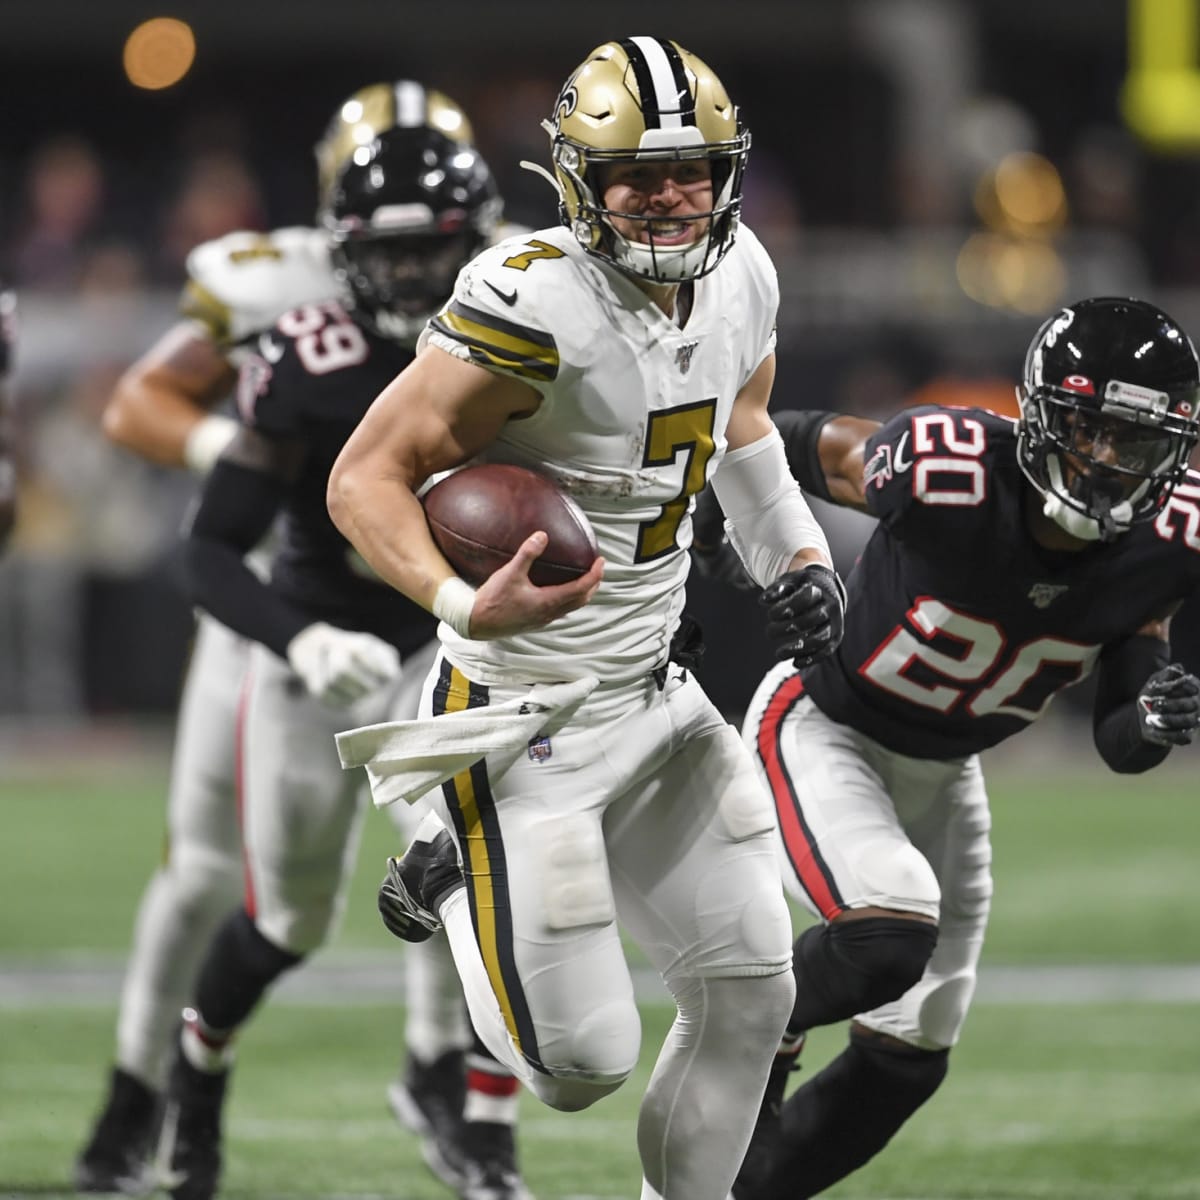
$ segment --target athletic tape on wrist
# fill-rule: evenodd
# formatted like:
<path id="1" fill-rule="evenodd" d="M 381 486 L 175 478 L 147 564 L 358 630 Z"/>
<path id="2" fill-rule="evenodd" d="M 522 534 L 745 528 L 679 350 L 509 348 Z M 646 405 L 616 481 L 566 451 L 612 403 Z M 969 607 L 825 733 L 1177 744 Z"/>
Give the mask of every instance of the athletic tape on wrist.
<path id="1" fill-rule="evenodd" d="M 223 451 L 237 433 L 239 426 L 237 419 L 221 414 L 209 414 L 196 423 L 189 432 L 185 442 L 183 454 L 185 463 L 192 472 L 202 477 L 208 474 Z"/>
<path id="2" fill-rule="evenodd" d="M 432 610 L 433 614 L 448 625 L 461 637 L 470 638 L 470 621 L 476 594 L 476 590 L 458 576 L 450 576 L 441 583 L 433 599 Z"/>

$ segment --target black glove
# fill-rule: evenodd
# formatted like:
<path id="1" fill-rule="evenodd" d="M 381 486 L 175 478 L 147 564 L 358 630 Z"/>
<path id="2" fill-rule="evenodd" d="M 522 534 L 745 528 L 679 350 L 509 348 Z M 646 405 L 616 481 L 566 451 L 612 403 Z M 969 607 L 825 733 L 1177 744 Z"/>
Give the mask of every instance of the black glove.
<path id="1" fill-rule="evenodd" d="M 1173 663 L 1151 675 L 1142 687 L 1137 698 L 1137 710 L 1141 736 L 1144 741 L 1157 746 L 1173 746 L 1190 744 L 1200 724 L 1200 680 L 1190 674 L 1178 663 Z"/>
<path id="2" fill-rule="evenodd" d="M 797 668 L 807 667 L 832 653 L 840 643 L 844 633 L 845 599 L 844 587 L 835 572 L 824 564 L 810 563 L 801 569 L 784 574 L 764 590 L 760 598 L 768 610 L 767 636 L 774 643 L 777 662 L 790 658 Z"/>

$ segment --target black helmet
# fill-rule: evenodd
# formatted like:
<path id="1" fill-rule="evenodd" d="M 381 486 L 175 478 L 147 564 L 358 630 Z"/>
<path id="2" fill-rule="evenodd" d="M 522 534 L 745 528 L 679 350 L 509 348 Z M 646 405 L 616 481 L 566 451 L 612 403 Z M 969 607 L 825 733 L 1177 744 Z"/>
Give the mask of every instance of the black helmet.
<path id="1" fill-rule="evenodd" d="M 390 129 L 354 153 L 336 177 L 322 221 L 331 238 L 331 259 L 356 318 L 380 333 L 407 342 L 414 341 L 428 319 L 451 294 L 458 270 L 490 240 L 498 223 L 502 207 L 491 171 L 476 149 L 425 126 Z"/>
<path id="2" fill-rule="evenodd" d="M 1044 513 L 1072 535 L 1087 540 L 1110 540 L 1135 522 L 1153 518 L 1183 475 L 1200 430 L 1200 364 L 1191 341 L 1170 316 L 1153 305 L 1137 299 L 1093 298 L 1065 307 L 1042 325 L 1027 351 L 1021 388 L 1018 455 L 1024 473 L 1045 500 Z"/>

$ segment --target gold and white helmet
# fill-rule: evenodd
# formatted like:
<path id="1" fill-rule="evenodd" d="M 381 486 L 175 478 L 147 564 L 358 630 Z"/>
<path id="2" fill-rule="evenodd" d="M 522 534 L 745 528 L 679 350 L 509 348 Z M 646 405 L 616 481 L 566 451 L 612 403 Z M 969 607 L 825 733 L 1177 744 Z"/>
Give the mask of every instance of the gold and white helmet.
<path id="1" fill-rule="evenodd" d="M 356 91 L 341 104 L 314 149 L 318 168 L 318 206 L 323 212 L 329 204 L 333 186 L 341 170 L 358 151 L 365 162 L 369 147 L 378 135 L 393 128 L 429 128 L 442 134 L 452 142 L 470 145 L 474 139 L 472 127 L 465 113 L 457 103 L 444 94 L 410 79 L 369 85 Z"/>
<path id="2" fill-rule="evenodd" d="M 751 138 L 717 75 L 698 57 L 671 40 L 641 36 L 607 42 L 593 50 L 562 87 L 552 121 L 543 122 L 551 137 L 554 178 L 560 193 L 559 217 L 585 249 L 634 277 L 661 283 L 678 283 L 700 277 L 712 270 L 733 244 L 739 219 L 743 173 Z M 690 245 L 666 247 L 634 242 L 617 233 L 609 219 L 612 214 L 604 206 L 596 169 L 607 164 L 632 161 L 671 161 L 704 158 L 711 164 L 713 200 L 706 234 Z"/>

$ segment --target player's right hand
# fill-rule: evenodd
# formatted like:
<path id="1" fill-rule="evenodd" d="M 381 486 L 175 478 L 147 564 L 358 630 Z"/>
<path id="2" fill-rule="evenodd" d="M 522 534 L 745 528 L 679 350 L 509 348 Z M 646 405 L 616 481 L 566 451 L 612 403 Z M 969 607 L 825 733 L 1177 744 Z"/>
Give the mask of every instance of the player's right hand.
<path id="1" fill-rule="evenodd" d="M 1200 681 L 1180 664 L 1173 663 L 1151 675 L 1143 686 L 1137 698 L 1137 710 L 1142 740 L 1152 744 L 1167 747 L 1190 744 L 1200 726 Z"/>
<path id="2" fill-rule="evenodd" d="M 831 654 L 841 642 L 844 633 L 845 591 L 840 579 L 832 569 L 820 563 L 810 562 L 800 569 L 784 573 L 763 591 L 760 600 L 768 609 L 767 635 L 774 645 L 777 662 L 791 658 L 797 668 L 807 667 Z"/>
<path id="3" fill-rule="evenodd" d="M 316 622 L 304 628 L 287 646 L 287 660 L 311 695 L 331 707 L 345 708 L 371 692 L 397 679 L 401 672 L 401 656 L 392 645 L 369 633 L 344 630 L 322 622 Z"/>
<path id="4" fill-rule="evenodd" d="M 548 543 L 546 533 L 539 531 L 530 535 L 508 562 L 498 569 L 478 588 L 470 617 L 470 637 L 479 640 L 501 638 L 541 628 L 579 608 L 592 599 L 603 577 L 604 559 L 598 556 L 585 574 L 567 583 L 539 587 L 530 581 L 529 572 L 533 563 L 544 551 Z"/>

